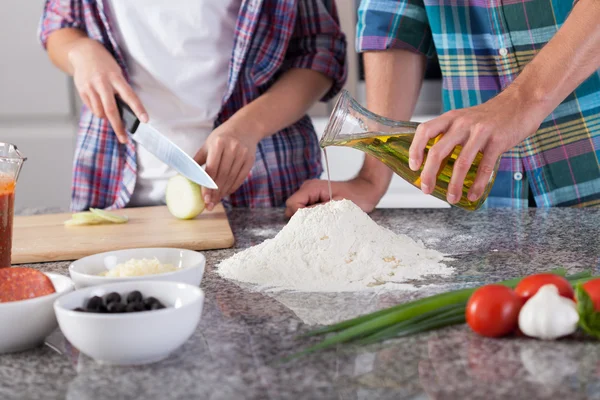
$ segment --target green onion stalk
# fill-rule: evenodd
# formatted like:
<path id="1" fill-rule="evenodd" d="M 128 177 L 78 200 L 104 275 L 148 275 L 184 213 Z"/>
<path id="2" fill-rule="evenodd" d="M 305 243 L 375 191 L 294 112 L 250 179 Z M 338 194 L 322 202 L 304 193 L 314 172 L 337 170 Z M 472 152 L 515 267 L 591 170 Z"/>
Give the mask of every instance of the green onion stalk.
<path id="1" fill-rule="evenodd" d="M 294 358 L 331 347 L 342 343 L 353 342 L 361 345 L 370 344 L 393 338 L 401 337 L 458 324 L 464 323 L 466 307 L 469 298 L 478 287 L 442 293 L 398 305 L 308 332 L 303 337 L 322 335 L 330 333 L 337 333 L 310 347 L 292 356 Z M 595 278 L 589 270 L 566 276 L 566 270 L 562 268 L 551 271 L 552 273 L 563 276 L 574 286 Z M 497 283 L 514 289 L 523 277 L 507 280 Z"/>

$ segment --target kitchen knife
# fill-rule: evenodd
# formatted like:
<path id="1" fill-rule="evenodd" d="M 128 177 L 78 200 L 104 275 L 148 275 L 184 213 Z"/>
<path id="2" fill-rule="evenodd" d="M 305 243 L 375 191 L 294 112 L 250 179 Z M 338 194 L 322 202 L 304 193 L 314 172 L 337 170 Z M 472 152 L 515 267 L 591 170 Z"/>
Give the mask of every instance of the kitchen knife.
<path id="1" fill-rule="evenodd" d="M 147 124 L 141 123 L 129 106 L 120 98 L 116 97 L 117 105 L 123 120 L 126 131 L 131 135 L 134 140 L 159 159 L 177 171 L 182 175 L 201 186 L 211 189 L 218 189 L 217 185 L 199 164 L 191 157 L 175 144 L 151 126 Z"/>

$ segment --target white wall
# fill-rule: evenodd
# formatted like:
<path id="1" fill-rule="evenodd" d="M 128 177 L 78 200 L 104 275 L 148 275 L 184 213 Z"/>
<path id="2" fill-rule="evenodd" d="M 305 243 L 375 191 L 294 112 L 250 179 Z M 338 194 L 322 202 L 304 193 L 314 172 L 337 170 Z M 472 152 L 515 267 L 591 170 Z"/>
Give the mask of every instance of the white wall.
<path id="1" fill-rule="evenodd" d="M 51 65 L 37 38 L 37 25 L 43 9 L 44 0 L 3 0 L 3 11 L 0 15 L 0 141 L 13 143 L 29 158 L 23 168 L 17 188 L 16 201 L 17 210 L 27 207 L 68 207 L 70 194 L 71 167 L 73 156 L 76 124 L 73 111 L 72 91 L 67 77 Z"/>

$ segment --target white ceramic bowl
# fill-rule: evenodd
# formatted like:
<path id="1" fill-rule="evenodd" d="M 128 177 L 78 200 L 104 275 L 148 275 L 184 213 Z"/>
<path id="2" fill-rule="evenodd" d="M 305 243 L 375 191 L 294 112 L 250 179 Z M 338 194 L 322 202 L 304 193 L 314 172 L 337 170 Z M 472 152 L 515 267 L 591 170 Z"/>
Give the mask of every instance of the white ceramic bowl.
<path id="1" fill-rule="evenodd" d="M 60 328 L 67 340 L 83 353 L 102 363 L 116 365 L 134 365 L 145 364 L 162 360 L 186 342 L 194 332 L 200 320 L 204 299 L 204 293 L 199 287 L 171 281 L 136 281 L 109 284 L 81 289 L 60 298 L 55 302 L 54 307 Z M 76 307 L 83 307 L 92 296 L 103 296 L 111 292 L 117 292 L 123 297 L 135 290 L 139 290 L 145 298 L 152 296 L 161 301 L 167 307 L 159 310 L 112 314 L 108 313 L 93 313 L 73 311 Z"/>
<path id="2" fill-rule="evenodd" d="M 63 294 L 73 291 L 73 282 L 67 277 L 52 273 L 46 273 L 54 285 L 56 292 L 48 295 L 19 301 L 0 303 L 0 354 L 21 351 L 36 347 L 43 344 L 45 338 L 57 328 L 57 322 L 53 308 L 53 302 Z"/>
<path id="3" fill-rule="evenodd" d="M 101 253 L 79 259 L 71 264 L 69 268 L 69 273 L 77 289 L 92 286 L 110 283 L 147 280 L 174 281 L 199 286 L 204 273 L 206 260 L 203 254 L 195 251 L 173 248 L 138 248 Z M 156 257 L 161 264 L 171 264 L 179 268 L 179 271 L 150 275 L 131 277 L 107 277 L 98 275 L 119 264 L 126 262 L 131 259 L 151 259 Z"/>

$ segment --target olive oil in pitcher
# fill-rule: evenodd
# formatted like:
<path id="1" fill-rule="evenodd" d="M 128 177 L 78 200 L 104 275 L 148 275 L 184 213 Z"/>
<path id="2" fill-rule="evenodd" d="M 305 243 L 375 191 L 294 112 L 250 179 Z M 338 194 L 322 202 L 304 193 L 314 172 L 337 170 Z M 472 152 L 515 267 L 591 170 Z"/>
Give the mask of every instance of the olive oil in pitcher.
<path id="1" fill-rule="evenodd" d="M 415 187 L 420 188 L 420 175 L 424 163 L 418 171 L 412 171 L 409 167 L 409 151 L 418 123 L 395 121 L 377 115 L 365 109 L 361 106 L 344 91 L 338 100 L 320 143 L 321 147 L 334 146 L 340 146 L 351 147 L 362 151 L 382 161 L 396 173 Z M 454 206 L 473 211 L 481 207 L 488 195 L 493 185 L 498 167 L 498 162 L 482 196 L 473 203 L 466 198 L 475 179 L 483 154 L 479 152 L 467 174 L 463 186 L 460 200 Z M 432 195 L 439 199 L 446 201 L 447 192 L 455 163 L 462 147 L 458 145 L 453 151 L 442 163 L 438 173 L 435 187 Z M 425 159 L 430 148 L 441 138 L 441 134 L 435 138 L 429 141 L 425 150 Z"/>

